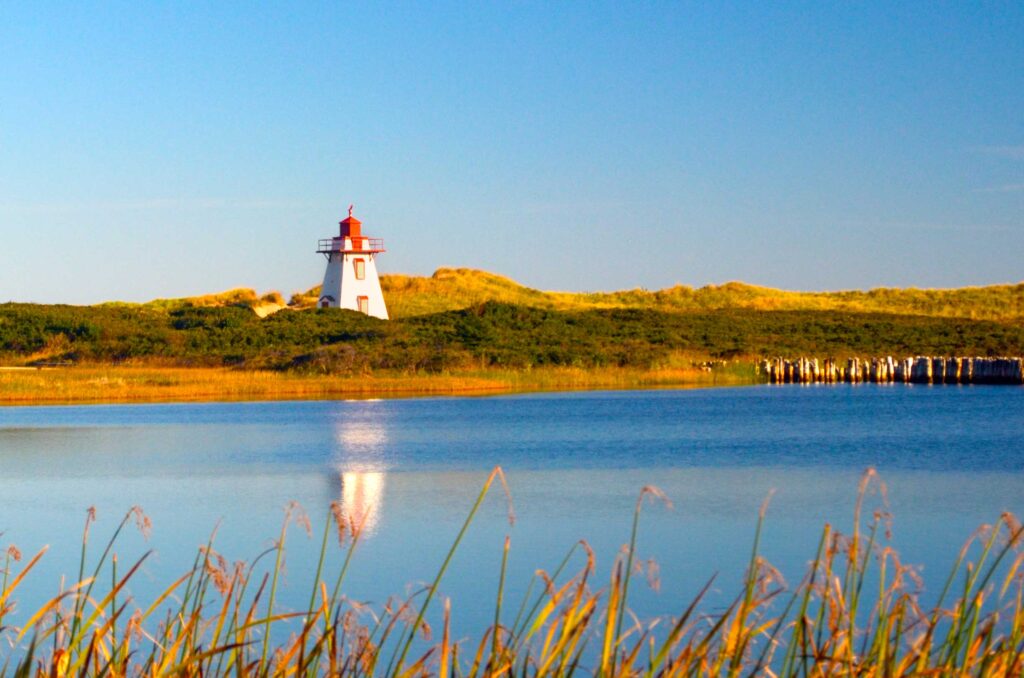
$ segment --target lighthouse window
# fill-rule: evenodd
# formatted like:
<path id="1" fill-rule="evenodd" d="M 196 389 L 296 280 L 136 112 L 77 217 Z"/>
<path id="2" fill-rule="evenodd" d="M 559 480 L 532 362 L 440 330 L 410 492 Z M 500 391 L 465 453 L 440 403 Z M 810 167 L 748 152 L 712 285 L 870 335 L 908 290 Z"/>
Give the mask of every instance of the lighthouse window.
<path id="1" fill-rule="evenodd" d="M 355 273 L 355 279 L 361 280 L 365 279 L 365 259 L 358 258 L 353 260 Z"/>
<path id="2" fill-rule="evenodd" d="M 357 303 L 359 312 L 366 314 L 369 314 L 368 300 L 368 296 L 357 296 Z"/>

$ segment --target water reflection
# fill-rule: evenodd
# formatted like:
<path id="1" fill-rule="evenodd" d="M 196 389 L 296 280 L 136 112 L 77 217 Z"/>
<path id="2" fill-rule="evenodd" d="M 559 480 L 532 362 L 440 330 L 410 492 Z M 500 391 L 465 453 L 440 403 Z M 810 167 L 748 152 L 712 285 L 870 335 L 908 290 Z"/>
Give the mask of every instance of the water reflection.
<path id="1" fill-rule="evenodd" d="M 340 418 L 335 423 L 335 465 L 339 475 L 341 487 L 341 503 L 345 514 L 363 527 L 364 538 L 372 536 L 376 531 L 379 523 L 383 505 L 386 471 L 385 452 L 388 439 L 387 430 L 387 409 L 372 400 L 355 410 L 351 406 L 340 413 Z"/>
<path id="2" fill-rule="evenodd" d="M 385 472 L 340 472 L 342 505 L 345 515 L 350 517 L 357 525 L 362 524 L 363 538 L 371 536 L 376 532 L 379 522 L 385 483 Z"/>

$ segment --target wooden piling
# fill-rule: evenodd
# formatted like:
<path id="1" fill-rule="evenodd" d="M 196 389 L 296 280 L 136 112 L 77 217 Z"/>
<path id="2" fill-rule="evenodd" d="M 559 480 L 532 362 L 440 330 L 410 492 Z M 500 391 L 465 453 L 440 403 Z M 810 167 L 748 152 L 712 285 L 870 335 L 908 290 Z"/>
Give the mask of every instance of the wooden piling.
<path id="1" fill-rule="evenodd" d="M 891 356 L 870 358 L 849 357 L 844 364 L 832 358 L 825 359 L 802 357 L 794 359 L 773 358 L 760 361 L 756 366 L 758 372 L 765 374 L 769 383 L 903 383 L 926 384 L 1024 384 L 1024 357 L 1001 357 L 921 356 L 898 359 Z"/>

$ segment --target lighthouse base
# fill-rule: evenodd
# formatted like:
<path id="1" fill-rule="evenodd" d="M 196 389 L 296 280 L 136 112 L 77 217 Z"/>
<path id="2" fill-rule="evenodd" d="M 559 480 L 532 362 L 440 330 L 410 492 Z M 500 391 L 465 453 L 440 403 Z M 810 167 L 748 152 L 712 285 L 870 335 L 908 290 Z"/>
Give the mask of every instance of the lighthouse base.
<path id="1" fill-rule="evenodd" d="M 372 253 L 330 252 L 318 302 L 318 308 L 345 308 L 383 319 L 389 319 Z"/>

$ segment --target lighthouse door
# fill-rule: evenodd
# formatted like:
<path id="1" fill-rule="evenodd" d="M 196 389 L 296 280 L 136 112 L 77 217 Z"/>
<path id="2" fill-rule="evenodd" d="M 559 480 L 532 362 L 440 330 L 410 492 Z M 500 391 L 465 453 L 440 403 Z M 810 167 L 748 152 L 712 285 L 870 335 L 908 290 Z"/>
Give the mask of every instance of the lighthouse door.
<path id="1" fill-rule="evenodd" d="M 357 299 L 358 311 L 364 314 L 369 314 L 368 296 L 358 296 Z"/>

